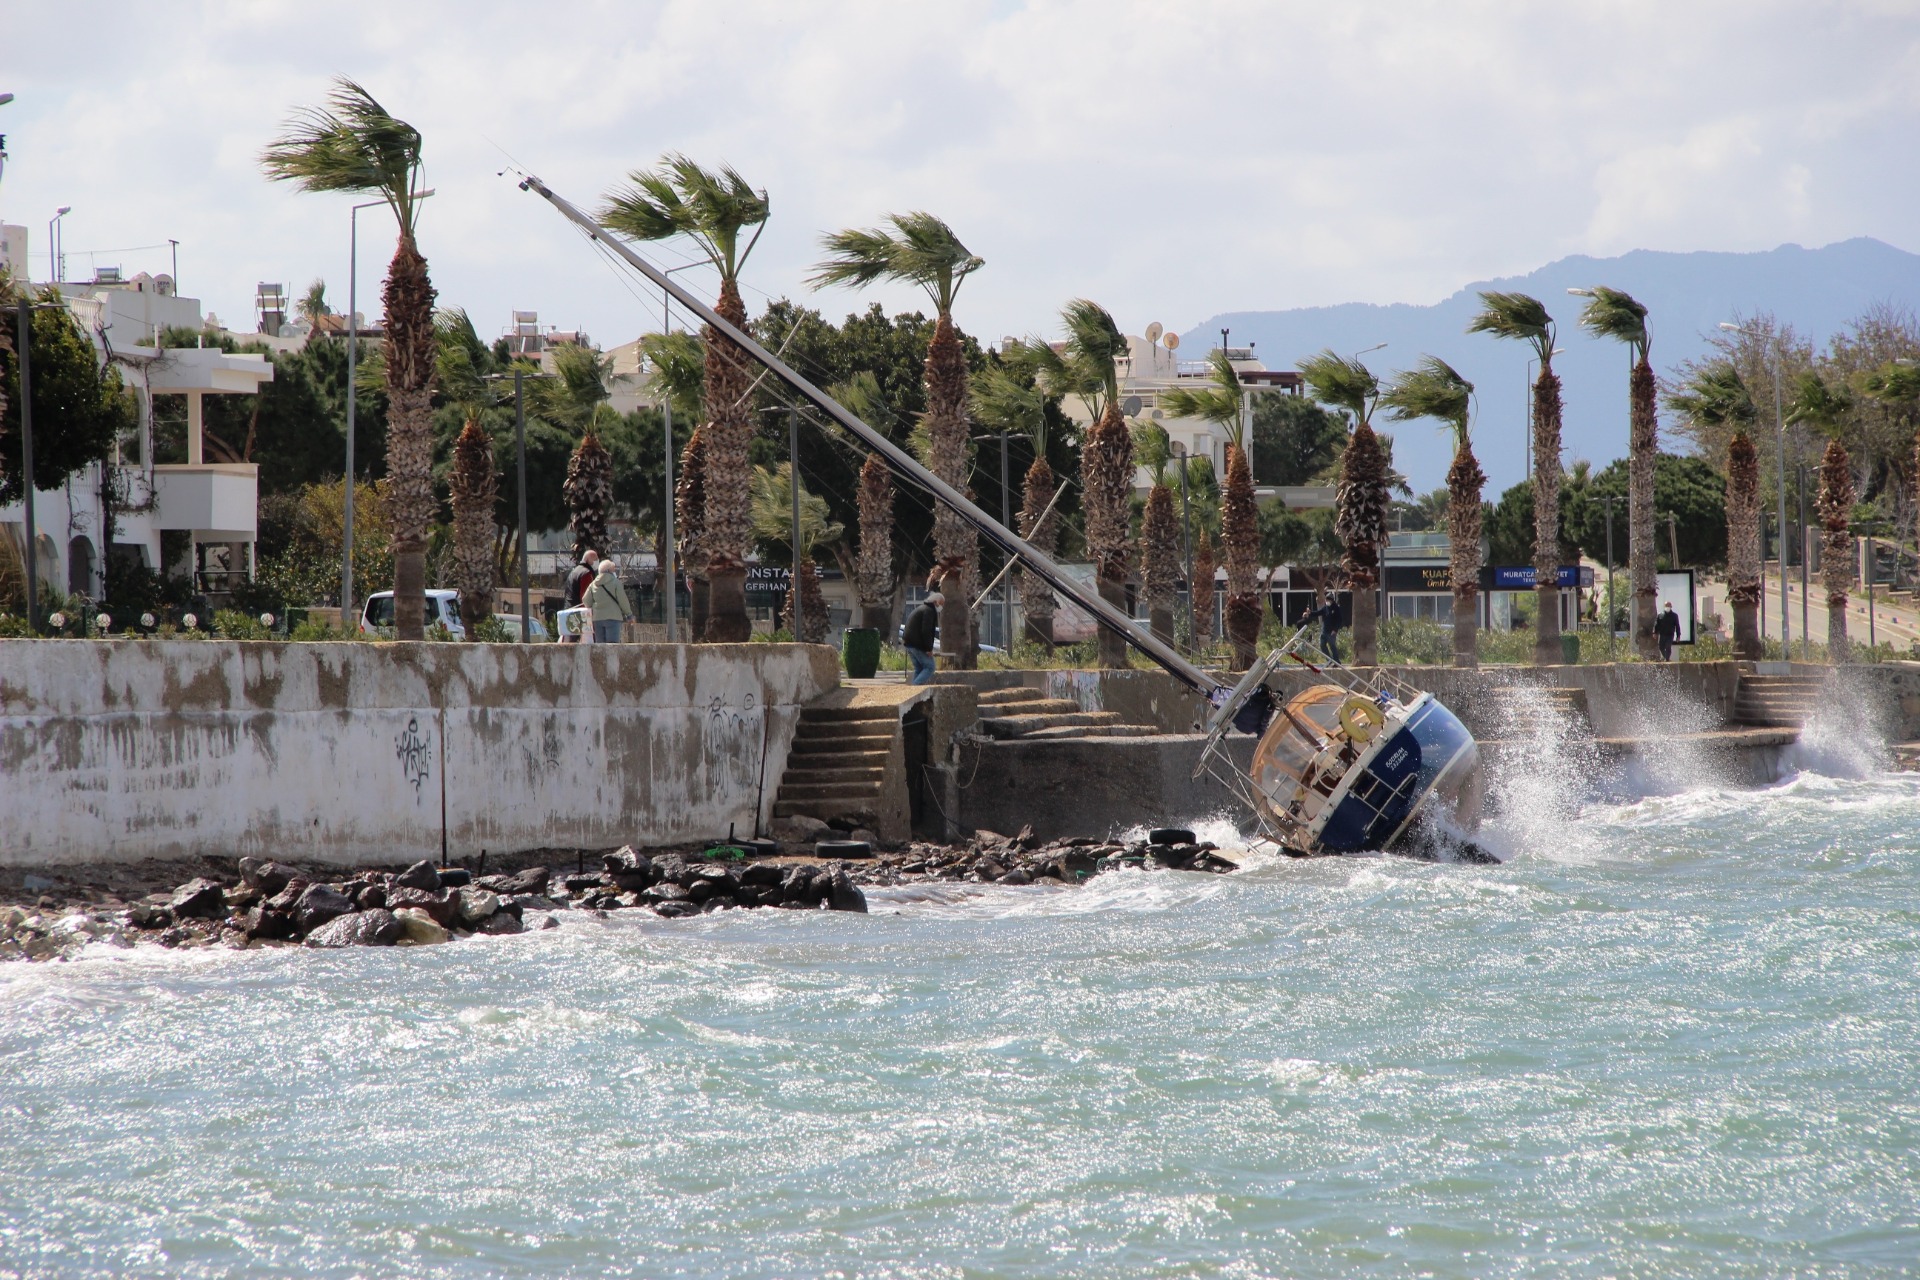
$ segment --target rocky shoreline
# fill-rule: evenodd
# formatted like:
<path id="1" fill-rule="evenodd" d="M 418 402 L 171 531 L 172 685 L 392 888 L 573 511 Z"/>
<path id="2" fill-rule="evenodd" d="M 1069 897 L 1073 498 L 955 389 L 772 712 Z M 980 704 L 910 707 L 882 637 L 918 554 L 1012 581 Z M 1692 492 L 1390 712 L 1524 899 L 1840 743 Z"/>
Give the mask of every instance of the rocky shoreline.
<path id="1" fill-rule="evenodd" d="M 1211 845 L 1179 831 L 1156 832 L 1157 841 L 1114 842 L 1085 838 L 1040 842 L 1024 831 L 1012 838 L 982 831 L 961 847 L 916 843 L 863 858 L 820 857 L 809 853 L 755 856 L 738 846 L 642 851 L 629 846 L 595 854 L 600 870 L 587 870 L 587 851 L 574 851 L 575 871 L 555 870 L 550 861 L 484 875 L 485 864 L 440 866 L 423 860 L 401 870 L 306 867 L 242 857 L 225 873 L 220 858 L 181 884 L 147 891 L 26 874 L 0 890 L 0 960 L 66 959 L 88 945 L 252 948 L 299 945 L 319 948 L 429 945 L 477 936 L 497 936 L 558 927 L 563 912 L 582 911 L 601 918 L 628 909 L 674 920 L 724 910 L 764 908 L 866 912 L 866 888 L 936 882 L 1068 887 L 1120 866 L 1221 873 L 1238 868 Z"/>

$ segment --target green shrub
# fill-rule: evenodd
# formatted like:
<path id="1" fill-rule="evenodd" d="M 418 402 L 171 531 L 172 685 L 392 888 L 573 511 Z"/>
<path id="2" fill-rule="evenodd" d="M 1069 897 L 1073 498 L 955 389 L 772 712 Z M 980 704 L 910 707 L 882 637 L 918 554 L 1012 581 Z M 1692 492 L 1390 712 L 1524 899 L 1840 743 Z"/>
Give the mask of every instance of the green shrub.
<path id="1" fill-rule="evenodd" d="M 513 629 L 495 615 L 488 614 L 470 625 L 468 629 L 470 638 L 478 642 L 491 643 L 511 643 L 515 638 Z"/>
<path id="2" fill-rule="evenodd" d="M 228 640 L 265 640 L 273 638 L 272 632 L 260 623 L 257 617 L 234 610 L 220 610 L 215 613 L 213 621 L 213 634 L 218 638 Z"/>
<path id="3" fill-rule="evenodd" d="M 9 614 L 0 614 L 0 638 L 31 638 L 33 634 L 26 618 Z"/>

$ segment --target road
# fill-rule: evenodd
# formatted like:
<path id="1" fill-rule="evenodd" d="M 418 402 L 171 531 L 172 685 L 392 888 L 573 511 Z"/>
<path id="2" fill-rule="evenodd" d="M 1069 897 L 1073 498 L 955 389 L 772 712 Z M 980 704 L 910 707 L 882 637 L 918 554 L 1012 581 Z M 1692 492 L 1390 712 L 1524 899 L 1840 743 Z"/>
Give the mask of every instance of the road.
<path id="1" fill-rule="evenodd" d="M 1908 595 L 1890 601 L 1883 588 L 1877 588 L 1871 631 L 1877 641 L 1903 648 L 1920 641 L 1920 609 Z M 1815 644 L 1824 644 L 1827 637 L 1827 613 L 1823 590 L 1816 575 L 1809 584 L 1806 631 Z M 1869 639 L 1870 629 L 1865 586 L 1856 585 L 1848 610 L 1848 639 L 1862 643 Z M 1763 633 L 1775 641 L 1781 638 L 1779 573 L 1771 572 L 1767 575 Z M 1788 582 L 1788 607 L 1792 638 L 1796 648 L 1802 636 L 1802 596 L 1797 572 Z"/>

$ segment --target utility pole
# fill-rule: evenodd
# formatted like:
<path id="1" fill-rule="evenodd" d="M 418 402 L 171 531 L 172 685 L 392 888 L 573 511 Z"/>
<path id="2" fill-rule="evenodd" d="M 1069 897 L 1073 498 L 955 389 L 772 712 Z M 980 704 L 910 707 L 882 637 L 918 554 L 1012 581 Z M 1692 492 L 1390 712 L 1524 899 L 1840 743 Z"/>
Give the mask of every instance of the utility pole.
<path id="1" fill-rule="evenodd" d="M 514 376 L 516 427 L 517 501 L 517 526 L 521 615 L 521 640 L 531 642 L 530 587 L 529 582 L 525 429 L 523 386 L 523 370 L 516 364 Z"/>
<path id="2" fill-rule="evenodd" d="M 31 314 L 34 305 L 24 293 L 17 302 L 17 321 L 20 415 L 22 430 L 22 472 L 26 549 L 27 618 L 31 634 L 39 635 L 38 609 L 37 539 L 35 517 L 36 482 L 34 470 L 30 357 Z"/>
<path id="3" fill-rule="evenodd" d="M 1802 463 L 1797 469 L 1798 515 L 1801 568 L 1802 638 L 1802 650 L 1803 662 L 1810 662 L 1809 608 L 1809 565 L 1811 541 L 1808 535 L 1807 519 L 1806 468 Z"/>
<path id="4" fill-rule="evenodd" d="M 790 485 L 792 509 L 790 590 L 794 623 L 794 640 L 799 641 L 804 633 L 804 600 L 801 594 L 801 497 L 798 449 L 798 407 L 788 410 L 790 433 Z"/>
<path id="5" fill-rule="evenodd" d="M 1009 655 L 1013 652 L 1013 637 L 1011 627 L 1011 605 L 1012 575 L 1003 573 L 1001 591 L 1002 650 Z M 1009 454 L 1009 436 L 1003 431 L 1000 436 L 1001 454 L 1002 524 L 1008 528 L 1013 528 L 1010 509 Z"/>
<path id="6" fill-rule="evenodd" d="M 1170 447 L 1176 460 L 1180 477 L 1184 573 L 1184 578 L 1187 584 L 1188 643 L 1192 641 L 1192 612 L 1196 597 L 1193 576 L 1194 572 L 1189 497 L 1188 459 L 1185 446 L 1173 442 Z"/>

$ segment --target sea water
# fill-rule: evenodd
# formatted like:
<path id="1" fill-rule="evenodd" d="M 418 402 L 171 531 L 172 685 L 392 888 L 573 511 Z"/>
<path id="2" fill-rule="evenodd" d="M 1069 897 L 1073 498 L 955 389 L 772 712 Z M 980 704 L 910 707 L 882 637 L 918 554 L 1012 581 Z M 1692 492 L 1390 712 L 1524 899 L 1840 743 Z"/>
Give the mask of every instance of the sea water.
<path id="1" fill-rule="evenodd" d="M 71 963 L 0 966 L 0 1276 L 1744 1276 L 1908 1274 L 1920 1254 L 1920 777 L 1800 774 L 1761 792 L 1703 787 L 1647 798 L 1508 807 L 1487 833 L 1502 866 L 1254 857 L 1242 874 L 1116 872 L 1076 889 L 943 887 L 874 893 L 869 916 L 755 910 L 680 921 L 571 913 L 560 930 L 413 950 L 107 951 Z"/>

